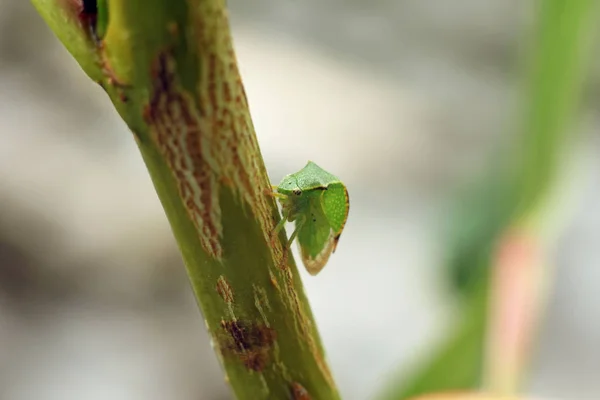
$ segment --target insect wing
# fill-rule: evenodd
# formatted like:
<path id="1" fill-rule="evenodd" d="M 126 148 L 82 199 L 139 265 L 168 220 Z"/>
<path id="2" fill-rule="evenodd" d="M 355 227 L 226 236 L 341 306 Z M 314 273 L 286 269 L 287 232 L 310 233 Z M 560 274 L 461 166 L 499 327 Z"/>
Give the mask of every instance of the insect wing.
<path id="1" fill-rule="evenodd" d="M 327 219 L 321 209 L 320 205 L 316 202 L 317 207 L 312 207 L 305 216 L 304 221 L 299 229 L 297 239 L 302 260 L 307 270 L 311 275 L 315 275 L 323 269 L 327 262 L 335 246 L 334 234 Z"/>
<path id="2" fill-rule="evenodd" d="M 337 243 L 345 225 L 349 211 L 349 199 L 346 187 L 342 183 L 338 182 L 336 183 L 330 184 L 327 190 L 323 191 L 322 202 L 323 212 L 329 223 L 334 235 L 334 242 L 333 252 L 338 244 Z"/>

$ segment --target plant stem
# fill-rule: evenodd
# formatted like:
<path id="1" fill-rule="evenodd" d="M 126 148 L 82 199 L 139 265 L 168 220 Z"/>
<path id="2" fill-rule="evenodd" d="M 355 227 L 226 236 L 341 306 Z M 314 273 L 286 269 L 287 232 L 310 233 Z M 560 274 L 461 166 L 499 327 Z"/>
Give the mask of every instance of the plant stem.
<path id="1" fill-rule="evenodd" d="M 172 228 L 182 254 L 193 289 L 230 384 L 239 399 L 339 399 L 338 393 L 325 360 L 318 332 L 293 258 L 285 246 L 285 232 L 281 232 L 277 241 L 271 241 L 271 233 L 279 220 L 279 216 L 254 131 L 232 44 L 225 0 L 110 0 L 103 15 L 109 18 L 100 42 L 96 39 L 75 0 L 31 0 L 41 15 L 90 77 L 104 88 L 118 111 L 133 133 Z"/>
<path id="2" fill-rule="evenodd" d="M 541 0 L 536 3 L 538 10 L 538 23 L 531 53 L 530 67 L 525 96 L 523 132 L 518 143 L 515 161 L 514 183 L 515 214 L 500 239 L 497 254 L 492 263 L 489 322 L 484 382 L 489 390 L 501 394 L 513 394 L 518 392 L 525 375 L 538 324 L 545 305 L 545 295 L 552 277 L 552 263 L 545 255 L 556 230 L 560 229 L 552 217 L 564 196 L 564 179 L 572 177 L 560 172 L 565 170 L 565 156 L 577 137 L 575 123 L 590 53 L 598 7 L 597 2 L 590 0 Z"/>

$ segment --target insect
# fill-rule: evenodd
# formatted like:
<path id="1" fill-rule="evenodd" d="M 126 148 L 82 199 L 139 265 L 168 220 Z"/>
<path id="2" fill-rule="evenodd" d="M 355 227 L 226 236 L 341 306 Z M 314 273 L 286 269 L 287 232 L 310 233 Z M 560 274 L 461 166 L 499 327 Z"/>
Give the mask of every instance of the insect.
<path id="1" fill-rule="evenodd" d="M 274 196 L 279 199 L 282 207 L 283 218 L 274 229 L 273 238 L 275 238 L 284 226 L 286 221 L 295 222 L 295 228 L 287 243 L 289 248 L 294 239 L 297 238 L 302 261 L 308 272 L 312 275 L 318 274 L 326 264 L 331 254 L 335 251 L 349 212 L 349 199 L 348 192 L 344 184 L 335 176 L 322 169 L 310 160 L 305 167 L 298 172 L 285 176 L 278 186 L 274 186 Z"/>

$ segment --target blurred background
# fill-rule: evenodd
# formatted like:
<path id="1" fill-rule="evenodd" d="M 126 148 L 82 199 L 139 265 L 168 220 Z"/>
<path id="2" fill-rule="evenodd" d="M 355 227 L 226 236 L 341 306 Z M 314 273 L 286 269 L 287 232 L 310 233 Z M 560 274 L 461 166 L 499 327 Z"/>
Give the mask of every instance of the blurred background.
<path id="1" fill-rule="evenodd" d="M 274 183 L 310 159 L 343 178 L 351 194 L 351 215 L 337 251 L 318 278 L 302 274 L 335 377 L 345 399 L 370 399 L 398 370 L 407 371 L 445 335 L 458 313 L 444 269 L 444 245 L 439 238 L 448 204 L 462 186 L 489 168 L 499 148 L 510 142 L 522 38 L 531 27 L 530 1 L 508 0 L 395 0 L 360 1 L 354 0 L 230 0 L 236 50 L 264 160 Z M 26 0 L 0 0 L 0 400 L 133 399 L 231 400 L 192 294 L 170 229 L 131 135 L 100 88 L 90 82 Z M 600 147 L 596 72 L 587 89 L 575 158 L 582 167 L 577 169 L 568 222 L 553 253 L 556 275 L 526 391 L 552 398 L 600 399 L 600 291 L 596 288 L 600 278 L 600 215 L 596 204 L 600 191 Z"/>

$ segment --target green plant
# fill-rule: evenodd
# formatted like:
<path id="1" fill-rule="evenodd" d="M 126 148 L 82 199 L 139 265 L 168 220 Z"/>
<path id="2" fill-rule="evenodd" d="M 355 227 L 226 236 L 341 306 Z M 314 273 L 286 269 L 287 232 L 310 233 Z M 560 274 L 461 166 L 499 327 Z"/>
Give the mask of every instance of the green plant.
<path id="1" fill-rule="evenodd" d="M 238 399 L 335 399 L 340 398 L 327 365 L 316 326 L 294 262 L 288 251 L 284 231 L 274 243 L 269 239 L 280 219 L 271 191 L 248 110 L 248 105 L 235 57 L 224 0 L 31 0 L 43 18 L 91 79 L 102 86 L 133 134 L 166 213 L 185 262 L 190 281 L 228 379 Z M 543 229 L 561 166 L 561 152 L 573 137 L 572 126 L 584 74 L 584 67 L 597 5 L 591 0 L 544 0 L 539 2 L 539 28 L 535 38 L 524 100 L 522 129 L 512 165 L 494 184 L 501 197 L 491 204 L 482 193 L 471 195 L 477 204 L 466 218 L 478 217 L 481 222 L 464 234 L 453 233 L 459 244 L 450 251 L 463 295 L 464 318 L 428 362 L 409 380 L 390 388 L 385 397 L 398 400 L 422 393 L 452 389 L 476 389 L 484 382 L 495 392 L 515 392 L 525 368 L 523 357 L 508 365 L 509 374 L 496 382 L 484 371 L 494 371 L 500 361 L 485 352 L 486 344 L 511 354 L 520 351 L 486 336 L 486 329 L 497 316 L 489 313 L 488 304 L 504 301 L 489 290 L 495 283 L 494 270 L 502 267 L 494 246 L 512 238 L 515 231 L 532 241 L 534 247 L 544 241 Z M 539 284 L 536 280 L 527 283 L 537 303 Z M 536 258 L 530 266 L 537 269 L 544 262 Z"/>
<path id="2" fill-rule="evenodd" d="M 271 244 L 271 233 L 277 224 L 279 216 L 274 199 L 265 193 L 271 189 L 257 143 L 233 49 L 224 0 L 167 1 L 163 0 L 113 0 L 97 3 L 98 9 L 83 9 L 80 2 L 63 0 L 33 0 L 33 4 L 89 77 L 103 87 L 121 116 L 133 133 L 179 245 L 194 292 L 231 386 L 239 399 L 288 398 L 294 394 L 298 397 L 305 391 L 315 398 L 338 399 L 337 390 L 325 361 L 319 335 L 293 259 L 286 250 L 284 232 Z"/>
<path id="3" fill-rule="evenodd" d="M 550 261 L 546 260 L 544 251 L 553 237 L 553 231 L 560 227 L 553 220 L 564 184 L 565 155 L 577 139 L 576 118 L 599 5 L 592 0 L 539 0 L 535 2 L 537 19 L 533 37 L 524 48 L 523 95 L 521 99 L 519 132 L 504 169 L 486 174 L 484 180 L 469 190 L 461 201 L 448 236 L 448 269 L 460 296 L 464 318 L 457 322 L 456 328 L 408 382 L 402 381 L 391 386 L 382 397 L 392 399 L 401 399 L 428 392 L 485 387 L 497 393 L 514 393 L 520 389 L 537 324 L 543 311 L 543 289 L 551 275 Z M 512 342 L 503 338 L 507 311 L 513 317 L 518 314 L 518 337 Z M 510 304 L 514 297 L 520 299 L 517 304 Z M 524 308 L 528 313 L 521 315 Z"/>

